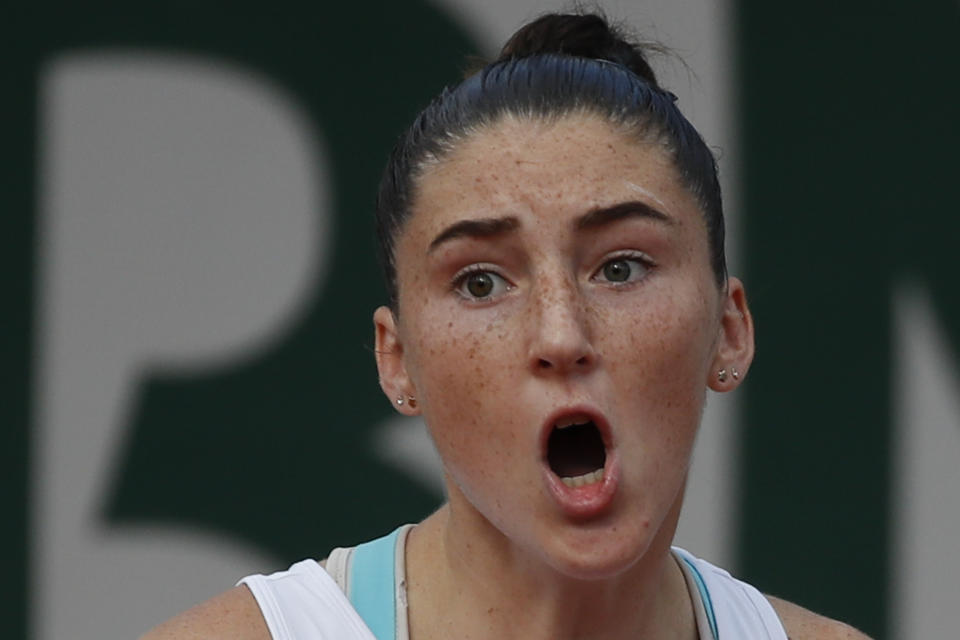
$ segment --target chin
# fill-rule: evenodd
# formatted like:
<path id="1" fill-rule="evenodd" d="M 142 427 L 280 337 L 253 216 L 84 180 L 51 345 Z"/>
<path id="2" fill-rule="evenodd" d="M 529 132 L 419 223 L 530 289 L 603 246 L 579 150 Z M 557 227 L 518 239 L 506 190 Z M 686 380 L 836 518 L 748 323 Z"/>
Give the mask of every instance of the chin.
<path id="1" fill-rule="evenodd" d="M 614 578 L 629 570 L 651 550 L 654 537 L 648 523 L 643 525 L 624 526 L 612 525 L 582 528 L 553 534 L 549 542 L 543 549 L 546 562 L 557 572 L 572 579 L 585 580 L 600 580 Z"/>

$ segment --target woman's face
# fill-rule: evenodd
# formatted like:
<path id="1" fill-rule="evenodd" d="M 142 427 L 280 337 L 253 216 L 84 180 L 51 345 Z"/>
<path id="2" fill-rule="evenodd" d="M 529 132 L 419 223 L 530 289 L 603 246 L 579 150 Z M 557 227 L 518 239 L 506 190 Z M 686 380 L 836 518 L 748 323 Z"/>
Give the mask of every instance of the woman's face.
<path id="1" fill-rule="evenodd" d="M 478 515 L 516 545 L 570 576 L 600 577 L 618 574 L 642 556 L 662 528 L 672 527 L 671 511 L 679 504 L 708 385 L 724 391 L 739 382 L 718 380 L 718 369 L 746 371 L 752 352 L 752 330 L 740 283 L 732 278 L 728 292 L 719 290 L 710 267 L 705 225 L 694 197 L 681 184 L 668 156 L 655 145 L 636 142 L 598 118 L 571 115 L 552 124 L 508 118 L 467 138 L 419 179 L 415 205 L 395 245 L 399 298 L 397 319 L 384 307 L 375 313 L 381 382 L 389 397 L 415 396 L 417 403 L 402 410 L 422 413 L 445 466 L 451 507 Z"/>

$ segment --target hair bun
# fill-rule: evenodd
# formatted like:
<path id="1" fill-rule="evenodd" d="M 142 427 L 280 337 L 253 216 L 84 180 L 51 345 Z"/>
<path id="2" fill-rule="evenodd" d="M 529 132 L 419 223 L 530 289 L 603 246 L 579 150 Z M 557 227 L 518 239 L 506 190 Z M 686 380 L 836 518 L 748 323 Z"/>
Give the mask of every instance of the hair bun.
<path id="1" fill-rule="evenodd" d="M 526 25 L 514 34 L 501 50 L 498 61 L 544 54 L 560 54 L 613 62 L 626 67 L 655 87 L 659 89 L 655 74 L 644 56 L 643 46 L 630 40 L 616 27 L 610 24 L 604 16 L 596 14 L 547 14 Z"/>

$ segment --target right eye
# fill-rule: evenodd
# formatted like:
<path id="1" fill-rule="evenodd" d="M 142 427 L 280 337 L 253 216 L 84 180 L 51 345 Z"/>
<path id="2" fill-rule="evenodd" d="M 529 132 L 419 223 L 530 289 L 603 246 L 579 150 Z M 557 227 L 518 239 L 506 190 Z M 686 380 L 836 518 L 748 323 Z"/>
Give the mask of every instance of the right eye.
<path id="1" fill-rule="evenodd" d="M 470 300 L 488 300 L 501 295 L 509 289 L 509 284 L 503 277 L 492 271 L 481 268 L 471 268 L 457 276 L 454 280 L 454 289 L 462 296 Z"/>

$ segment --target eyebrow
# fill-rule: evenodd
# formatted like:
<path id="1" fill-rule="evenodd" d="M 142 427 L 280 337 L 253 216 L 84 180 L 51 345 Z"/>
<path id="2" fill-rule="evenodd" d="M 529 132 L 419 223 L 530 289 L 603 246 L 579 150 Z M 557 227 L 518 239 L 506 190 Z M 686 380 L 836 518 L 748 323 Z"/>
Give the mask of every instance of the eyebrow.
<path id="1" fill-rule="evenodd" d="M 590 229 L 601 227 L 621 219 L 635 217 L 650 219 L 671 225 L 676 224 L 676 220 L 665 213 L 641 201 L 627 201 L 612 206 L 593 209 L 575 221 L 575 228 L 579 230 Z"/>
<path id="2" fill-rule="evenodd" d="M 610 206 L 593 209 L 574 221 L 574 227 L 578 230 L 589 230 L 604 226 L 625 218 L 636 217 L 650 219 L 672 225 L 676 223 L 674 219 L 657 209 L 641 201 L 627 201 Z M 484 238 L 500 235 L 520 228 L 520 220 L 512 216 L 497 218 L 489 218 L 462 220 L 447 227 L 432 240 L 428 248 L 428 253 L 434 251 L 439 245 L 456 238 L 466 237 L 473 238 Z"/>
<path id="3" fill-rule="evenodd" d="M 465 220 L 452 224 L 435 237 L 429 246 L 428 253 L 433 251 L 438 245 L 455 238 L 464 237 L 481 238 L 499 235 L 519 228 L 520 223 L 518 218 L 510 216 L 508 217 Z"/>

